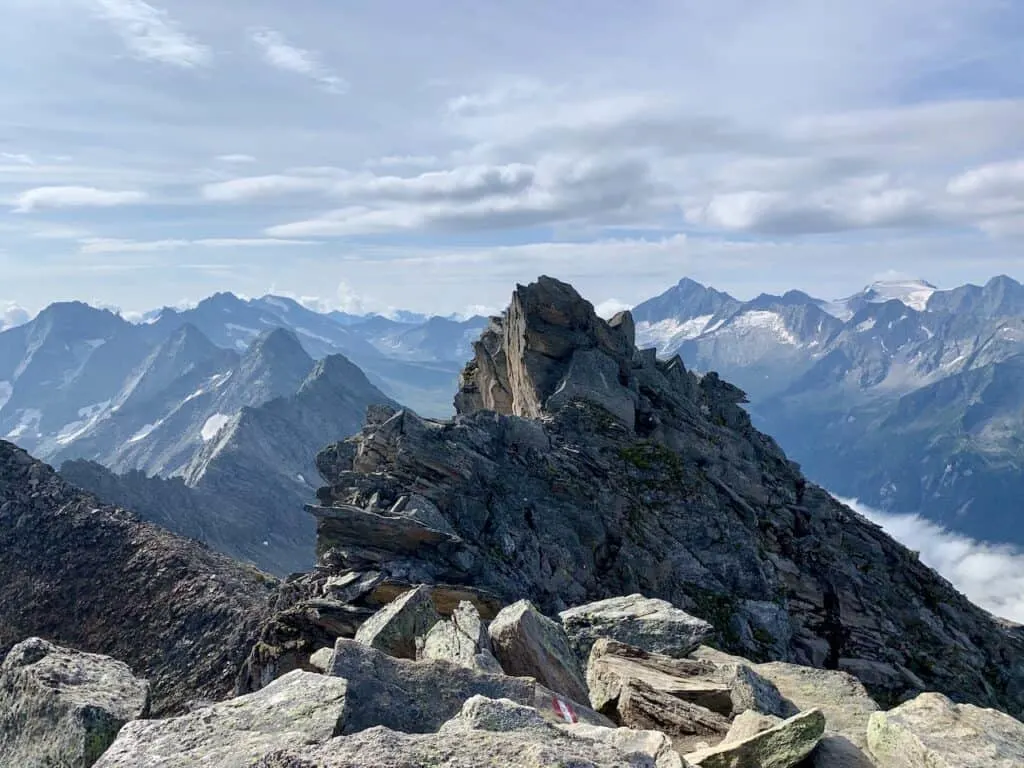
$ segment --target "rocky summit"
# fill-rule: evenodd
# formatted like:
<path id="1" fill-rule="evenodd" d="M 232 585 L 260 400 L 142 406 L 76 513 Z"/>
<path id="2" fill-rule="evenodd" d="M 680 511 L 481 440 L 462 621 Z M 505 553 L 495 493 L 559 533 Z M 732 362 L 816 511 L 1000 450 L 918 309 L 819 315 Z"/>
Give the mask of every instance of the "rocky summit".
<path id="1" fill-rule="evenodd" d="M 1020 765 L 1024 706 L 1024 633 L 978 609 L 882 531 L 806 480 L 772 440 L 751 427 L 739 388 L 637 349 L 629 313 L 605 322 L 569 285 L 543 278 L 516 290 L 507 313 L 491 320 L 462 376 L 453 421 L 433 421 L 388 405 L 371 406 L 360 434 L 320 451 L 316 465 L 328 484 L 309 507 L 317 526 L 317 567 L 280 584 L 85 495 L 12 446 L 0 445 L 0 644 L 24 639 L 0 666 L 0 749 L 28 764 L 115 768 L 381 768 L 506 766 L 510 768 L 917 768 Z"/>
<path id="2" fill-rule="evenodd" d="M 320 453 L 317 464 L 328 484 L 311 510 L 318 520 L 320 568 L 312 582 L 343 574 L 375 573 L 394 582 L 473 585 L 510 603 L 526 597 L 549 616 L 580 603 L 636 593 L 665 600 L 716 627 L 718 645 L 748 657 L 851 671 L 881 702 L 894 703 L 929 689 L 1019 715 L 1024 714 L 1024 631 L 978 609 L 907 549 L 806 479 L 772 439 L 754 429 L 742 405 L 745 393 L 714 375 L 689 372 L 678 357 L 665 360 L 635 346 L 633 320 L 627 312 L 604 322 L 570 285 L 544 277 L 516 290 L 506 313 L 490 321 L 461 377 L 454 421 L 437 421 L 386 408 L 374 409 L 361 433 Z"/>

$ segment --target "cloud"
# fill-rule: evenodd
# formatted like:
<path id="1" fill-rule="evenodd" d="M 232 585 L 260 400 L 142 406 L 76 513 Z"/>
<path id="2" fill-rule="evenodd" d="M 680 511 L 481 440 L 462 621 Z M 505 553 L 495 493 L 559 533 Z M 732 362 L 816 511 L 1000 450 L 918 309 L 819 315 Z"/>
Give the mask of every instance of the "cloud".
<path id="1" fill-rule="evenodd" d="M 228 154 L 224 155 L 221 155 L 216 158 L 220 162 L 236 164 L 246 164 L 256 162 L 257 158 L 251 155 L 245 154 Z"/>
<path id="2" fill-rule="evenodd" d="M 29 155 L 24 153 L 20 153 L 0 152 L 0 160 L 3 160 L 17 163 L 25 165 L 34 165 L 35 163 L 34 159 Z"/>
<path id="3" fill-rule="evenodd" d="M 123 191 L 100 190 L 94 187 L 72 186 L 37 187 L 21 193 L 15 197 L 13 211 L 20 213 L 26 213 L 38 210 L 52 208 L 87 207 L 112 207 L 142 203 L 149 197 L 144 192 L 127 190 Z"/>
<path id="4" fill-rule="evenodd" d="M 631 309 L 631 304 L 613 298 L 601 302 L 595 305 L 595 310 L 598 316 L 605 319 L 609 319 L 619 312 Z"/>
<path id="5" fill-rule="evenodd" d="M 31 317 L 29 312 L 22 307 L 10 301 L 0 301 L 0 331 L 5 331 L 23 324 L 27 323 Z"/>
<path id="6" fill-rule="evenodd" d="M 367 160 L 365 164 L 368 167 L 434 167 L 440 164 L 441 160 L 437 156 L 431 155 L 388 155 L 381 157 Z"/>
<path id="7" fill-rule="evenodd" d="M 952 178 L 946 189 L 952 194 L 962 196 L 1013 196 L 1024 199 L 1024 160 L 1014 160 L 988 164 L 968 171 Z"/>
<path id="8" fill-rule="evenodd" d="M 211 183 L 202 187 L 201 194 L 205 200 L 220 202 L 237 202 L 298 193 L 304 193 L 329 190 L 333 185 L 333 181 L 328 177 L 285 174 L 276 174 L 263 176 L 240 178 L 222 182 Z"/>
<path id="9" fill-rule="evenodd" d="M 305 76 L 317 82 L 327 93 L 342 94 L 349 90 L 348 82 L 319 63 L 317 54 L 291 45 L 279 32 L 266 28 L 251 30 L 250 39 L 261 47 L 264 58 L 270 65 L 284 71 Z"/>
<path id="10" fill-rule="evenodd" d="M 916 515 L 893 515 L 869 508 L 853 500 L 841 500 L 847 505 L 877 524 L 901 543 L 920 554 L 921 561 L 938 572 L 977 605 L 998 616 L 1024 624 L 1024 551 L 1011 546 L 979 542 L 941 527 Z"/>
<path id="11" fill-rule="evenodd" d="M 471 166 L 408 177 L 364 177 L 340 182 L 331 187 L 332 194 L 363 202 L 339 208 L 318 217 L 269 227 L 265 234 L 280 237 L 343 236 L 414 230 L 457 232 L 525 228 L 557 224 L 608 224 L 641 219 L 659 205 L 664 190 L 653 180 L 650 167 L 642 160 L 630 158 L 572 158 L 548 157 L 533 165 Z"/>
<path id="12" fill-rule="evenodd" d="M 169 239 L 153 241 L 139 241 L 104 238 L 85 238 L 80 241 L 81 245 L 80 252 L 84 254 L 162 252 L 179 250 L 192 247 L 209 248 L 256 248 L 302 246 L 319 244 L 313 241 L 289 239 L 259 238 L 210 238 L 190 240 L 186 239 Z"/>
<path id="13" fill-rule="evenodd" d="M 184 33 L 167 12 L 141 0 L 89 0 L 95 14 L 110 23 L 132 53 L 140 59 L 151 60 L 187 69 L 208 65 L 213 58 L 209 49 Z"/>

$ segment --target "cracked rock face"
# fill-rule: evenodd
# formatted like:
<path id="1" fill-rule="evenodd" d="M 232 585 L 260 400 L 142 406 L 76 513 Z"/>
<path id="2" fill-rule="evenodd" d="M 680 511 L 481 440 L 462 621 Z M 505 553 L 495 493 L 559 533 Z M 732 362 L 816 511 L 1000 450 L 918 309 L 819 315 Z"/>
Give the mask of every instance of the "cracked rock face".
<path id="1" fill-rule="evenodd" d="M 697 377 L 676 358 L 664 362 L 634 347 L 628 314 L 605 323 L 570 286 L 546 278 L 517 288 L 509 310 L 485 331 L 463 375 L 454 421 L 425 420 L 405 411 L 375 411 L 360 434 L 323 452 L 318 464 L 329 486 L 320 490 L 321 569 L 327 573 L 374 569 L 397 581 L 472 585 L 511 603 L 525 597 L 549 617 L 574 605 L 636 593 L 663 600 L 716 628 L 713 644 L 756 661 L 782 660 L 823 668 L 865 669 L 864 661 L 893 671 L 881 685 L 863 681 L 883 706 L 917 693 L 916 683 L 1017 714 L 1024 712 L 1024 630 L 992 619 L 880 529 L 807 481 L 770 438 L 755 430 L 742 406 L 744 393 L 712 374 Z M 401 499 L 416 497 L 431 519 L 401 516 Z M 360 534 L 368 524 L 387 533 L 370 546 Z"/>

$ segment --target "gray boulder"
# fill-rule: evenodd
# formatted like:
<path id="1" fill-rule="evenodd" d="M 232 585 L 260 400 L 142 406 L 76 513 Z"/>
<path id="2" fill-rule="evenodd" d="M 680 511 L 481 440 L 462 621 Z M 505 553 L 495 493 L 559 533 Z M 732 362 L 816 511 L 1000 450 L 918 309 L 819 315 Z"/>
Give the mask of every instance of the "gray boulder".
<path id="1" fill-rule="evenodd" d="M 107 657 L 61 648 L 38 638 L 31 638 L 13 647 L 0 666 L 0 766 L 59 766 L 63 768 L 89 768 L 112 743 L 125 723 L 148 714 L 149 684 L 133 676 L 127 665 Z"/>
<path id="2" fill-rule="evenodd" d="M 441 725 L 459 713 L 467 700 L 477 695 L 495 699 L 509 699 L 519 704 L 534 707 L 552 722 L 565 722 L 558 701 L 569 707 L 579 721 L 609 726 L 609 721 L 575 702 L 566 701 L 529 678 L 484 673 L 441 660 L 413 661 L 394 658 L 352 640 L 338 639 L 329 673 L 348 681 L 348 714 L 345 720 L 343 732 L 349 735 L 377 725 L 408 733 L 425 733 L 437 731 Z"/>
<path id="3" fill-rule="evenodd" d="M 638 753 L 651 756 L 654 760 L 657 768 L 685 768 L 682 758 L 675 750 L 671 740 L 663 732 L 651 730 L 639 730 L 628 728 L 609 728 L 580 723 L 571 725 L 558 725 L 559 729 L 575 737 L 603 743 L 632 754 Z"/>
<path id="4" fill-rule="evenodd" d="M 797 765 L 813 751 L 825 731 L 825 718 L 821 711 L 815 709 L 797 715 L 770 728 L 740 741 L 720 744 L 714 747 L 687 754 L 685 758 L 689 764 L 703 768 L 733 768 L 750 766 L 760 768 L 790 768 Z"/>
<path id="5" fill-rule="evenodd" d="M 1024 724 L 1003 713 L 966 704 L 956 704 L 941 694 L 926 693 L 887 712 L 876 712 L 871 715 L 867 731 L 868 748 L 878 764 L 887 768 L 1018 768 L 1024 764 Z"/>
<path id="6" fill-rule="evenodd" d="M 581 659 L 586 659 L 594 642 L 600 638 L 611 638 L 646 651 L 676 657 L 686 656 L 713 634 L 714 628 L 702 619 L 693 617 L 664 600 L 649 598 L 639 594 L 598 601 L 572 608 L 560 613 L 559 617 L 575 650 Z"/>
<path id="7" fill-rule="evenodd" d="M 735 718 L 725 738 L 719 745 L 741 742 L 771 728 L 781 723 L 782 719 L 772 715 L 765 715 L 752 710 L 746 710 Z"/>
<path id="8" fill-rule="evenodd" d="M 469 601 L 462 601 L 449 620 L 438 622 L 425 636 L 419 658 L 427 660 L 445 660 L 469 668 L 496 674 L 502 674 L 503 670 L 497 659 L 493 656 L 489 634 L 476 608 Z"/>
<path id="9" fill-rule="evenodd" d="M 589 700 L 588 689 L 578 661 L 571 648 L 567 637 L 560 624 L 542 615 L 528 600 L 522 600 L 502 610 L 492 622 L 489 629 L 494 654 L 507 674 L 533 677 L 553 690 L 578 702 Z"/>
<path id="10" fill-rule="evenodd" d="M 257 692 L 201 709 L 184 716 L 162 720 L 137 720 L 124 727 L 113 745 L 96 764 L 96 768 L 141 768 L 146 765 L 164 768 L 244 768 L 274 750 L 324 742 L 338 734 L 345 714 L 347 683 L 343 680 L 297 670 L 283 676 Z"/>
<path id="11" fill-rule="evenodd" d="M 397 658 L 415 659 L 417 655 L 417 639 L 427 634 L 442 618 L 435 608 L 430 595 L 430 587 L 422 585 L 407 592 L 368 619 L 359 628 L 355 636 L 355 640 Z"/>
<path id="12" fill-rule="evenodd" d="M 285 749 L 264 758 L 252 768 L 408 768 L 424 766 L 435 768 L 479 768 L 484 765 L 510 768 L 676 768 L 671 763 L 660 762 L 635 744 L 618 747 L 604 739 L 568 733 L 546 721 L 534 710 L 510 700 L 495 700 L 477 696 L 469 699 L 455 717 L 443 724 L 437 733 L 412 734 L 376 727 L 314 747 Z"/>

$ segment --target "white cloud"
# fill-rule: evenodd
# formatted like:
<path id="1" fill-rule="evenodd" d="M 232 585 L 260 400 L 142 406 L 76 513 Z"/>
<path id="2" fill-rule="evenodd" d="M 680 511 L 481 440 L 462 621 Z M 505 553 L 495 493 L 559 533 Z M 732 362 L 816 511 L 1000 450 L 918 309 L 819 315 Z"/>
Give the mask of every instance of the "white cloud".
<path id="1" fill-rule="evenodd" d="M 1009 195 L 1024 198 L 1024 160 L 1013 160 L 989 164 L 970 170 L 951 179 L 947 188 L 951 194 L 966 196 L 998 196 Z"/>
<path id="2" fill-rule="evenodd" d="M 395 167 L 435 167 L 441 163 L 441 159 L 433 155 L 388 155 L 382 157 L 370 159 L 364 164 L 368 167 L 382 167 L 386 168 Z"/>
<path id="3" fill-rule="evenodd" d="M 167 12 L 141 0 L 88 0 L 97 15 L 110 23 L 132 53 L 142 59 L 157 61 L 183 68 L 193 68 L 208 65 L 213 57 L 208 48 L 186 34 Z"/>
<path id="4" fill-rule="evenodd" d="M 31 317 L 29 312 L 15 303 L 8 301 L 0 301 L 0 331 L 8 330 L 28 322 Z"/>
<path id="5" fill-rule="evenodd" d="M 941 574 L 974 603 L 994 614 L 1019 623 L 1024 623 L 1024 551 L 1011 546 L 979 542 L 941 527 L 916 515 L 893 515 L 869 508 L 853 500 L 841 500 L 846 504 L 879 525 L 898 541 L 912 550 L 919 552 L 921 561 Z"/>
<path id="6" fill-rule="evenodd" d="M 81 253 L 86 254 L 115 253 L 137 253 L 174 251 L 192 247 L 211 248 L 256 248 L 316 245 L 314 241 L 266 238 L 209 238 L 192 240 L 182 239 L 169 239 L 153 241 L 136 241 L 121 239 L 99 238 L 86 238 L 81 240 Z"/>
<path id="7" fill-rule="evenodd" d="M 30 155 L 23 153 L 0 152 L 0 160 L 4 160 L 27 165 L 33 165 L 36 163 Z"/>
<path id="8" fill-rule="evenodd" d="M 292 45 L 277 31 L 270 29 L 257 29 L 250 32 L 251 40 L 261 47 L 265 60 L 271 65 L 279 69 L 313 79 L 327 92 L 335 94 L 343 94 L 349 90 L 349 84 L 341 77 L 332 72 L 318 61 L 317 54 Z"/>
<path id="9" fill-rule="evenodd" d="M 220 162 L 236 164 L 246 164 L 256 162 L 257 158 L 251 155 L 245 154 L 228 154 L 224 155 L 221 155 L 216 158 Z"/>
<path id="10" fill-rule="evenodd" d="M 14 198 L 14 212 L 24 213 L 51 208 L 88 207 L 111 207 L 141 203 L 147 199 L 146 193 L 132 190 L 118 191 L 104 190 L 93 187 L 73 186 L 37 187 L 21 193 Z"/>
<path id="11" fill-rule="evenodd" d="M 328 191 L 333 185 L 333 181 L 327 177 L 279 174 L 265 176 L 240 178 L 205 185 L 200 192 L 205 200 L 220 202 L 235 202 L 251 200 L 259 198 L 280 196 L 302 192 Z"/>
<path id="12" fill-rule="evenodd" d="M 619 312 L 626 310 L 631 309 L 632 305 L 628 303 L 612 298 L 599 303 L 595 305 L 595 310 L 598 316 L 605 319 L 609 319 Z"/>

